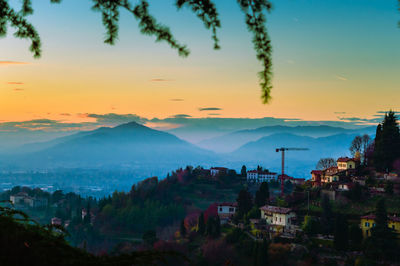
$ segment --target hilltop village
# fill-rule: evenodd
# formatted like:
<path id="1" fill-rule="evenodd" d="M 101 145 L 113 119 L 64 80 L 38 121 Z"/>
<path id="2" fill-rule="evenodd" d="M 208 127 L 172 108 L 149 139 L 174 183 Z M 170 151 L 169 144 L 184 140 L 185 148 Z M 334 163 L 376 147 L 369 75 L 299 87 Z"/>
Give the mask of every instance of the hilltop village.
<path id="1" fill-rule="evenodd" d="M 64 228 L 69 234 L 63 235 L 62 231 L 54 231 L 64 236 L 70 244 L 93 254 L 111 254 L 118 255 L 142 251 L 173 251 L 181 254 L 194 265 L 239 265 L 372 265 L 378 261 L 389 264 L 400 262 L 398 253 L 400 230 L 400 175 L 399 160 L 400 135 L 394 114 L 390 113 L 379 127 L 374 141 L 367 136 L 356 136 L 350 148 L 351 157 L 321 158 L 316 164 L 316 169 L 310 169 L 310 178 L 306 180 L 276 173 L 261 166 L 250 170 L 243 164 L 240 173 L 224 167 L 212 167 L 208 169 L 188 166 L 172 172 L 162 179 L 155 177 L 149 178 L 133 186 L 129 192 L 115 192 L 110 196 L 99 199 L 90 197 L 84 198 L 74 193 L 64 194 L 61 190 L 51 193 L 25 187 L 16 187 L 0 194 L 1 199 L 10 201 L 11 207 L 28 213 L 32 219 L 41 223 Z M 387 140 L 387 130 L 399 133 Z M 176 264 L 186 264 L 179 258 L 170 258 Z"/>

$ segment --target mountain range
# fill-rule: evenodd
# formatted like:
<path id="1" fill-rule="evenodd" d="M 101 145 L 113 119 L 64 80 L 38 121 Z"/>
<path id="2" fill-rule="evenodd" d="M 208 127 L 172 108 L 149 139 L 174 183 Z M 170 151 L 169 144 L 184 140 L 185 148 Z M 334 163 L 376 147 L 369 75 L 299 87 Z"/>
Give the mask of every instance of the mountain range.
<path id="1" fill-rule="evenodd" d="M 197 146 L 181 139 L 169 133 L 152 129 L 134 122 L 112 127 L 104 127 L 89 131 L 84 131 L 45 142 L 32 143 L 23 145 L 6 154 L 0 156 L 3 169 L 46 169 L 69 168 L 106 169 L 133 169 L 142 176 L 157 175 L 165 174 L 177 168 L 188 165 L 209 167 L 210 166 L 225 166 L 238 170 L 244 164 L 251 168 L 260 165 L 279 172 L 281 163 L 279 154 L 274 151 L 278 147 L 296 147 L 310 149 L 306 151 L 288 152 L 286 157 L 288 173 L 300 177 L 308 177 L 310 169 L 314 167 L 319 158 L 324 157 L 350 156 L 348 149 L 353 138 L 359 134 L 371 134 L 374 130 L 373 126 L 356 130 L 327 126 L 271 126 L 254 129 L 237 131 L 218 138 L 210 139 L 201 143 Z"/>
<path id="2" fill-rule="evenodd" d="M 375 128 L 374 126 L 355 129 L 349 129 L 324 125 L 318 126 L 267 126 L 254 129 L 250 129 L 237 131 L 221 136 L 204 140 L 196 144 L 199 146 L 199 147 L 221 153 L 228 153 L 232 152 L 251 141 L 255 141 L 263 137 L 275 134 L 285 134 L 287 133 L 300 136 L 317 137 L 323 137 L 341 134 L 348 134 L 352 135 L 359 134 L 366 134 L 370 135 L 375 133 Z"/>

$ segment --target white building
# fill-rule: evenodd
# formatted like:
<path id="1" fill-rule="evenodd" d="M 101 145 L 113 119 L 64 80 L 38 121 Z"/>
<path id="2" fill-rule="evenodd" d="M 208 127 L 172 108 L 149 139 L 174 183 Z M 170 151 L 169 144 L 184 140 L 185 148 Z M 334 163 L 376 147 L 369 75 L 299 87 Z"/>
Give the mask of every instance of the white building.
<path id="1" fill-rule="evenodd" d="M 250 182 L 262 183 L 263 182 L 269 182 L 273 180 L 277 180 L 277 173 L 270 172 L 267 170 L 260 171 L 258 170 L 250 170 L 252 171 L 247 171 L 247 181 Z"/>
<path id="2" fill-rule="evenodd" d="M 286 229 L 291 230 L 295 228 L 293 221 L 296 217 L 295 213 L 292 209 L 268 205 L 266 205 L 260 208 L 261 212 L 261 219 L 264 219 L 268 225 L 277 226 L 283 227 L 284 231 Z"/>
<path id="3" fill-rule="evenodd" d="M 220 219 L 221 223 L 226 223 L 236 212 L 237 207 L 237 203 L 235 202 L 225 202 L 223 203 L 219 203 L 217 206 L 217 213 Z"/>
<path id="4" fill-rule="evenodd" d="M 215 176 L 226 174 L 228 170 L 228 168 L 222 167 L 214 167 L 210 168 L 210 173 L 212 177 L 217 177 Z"/>

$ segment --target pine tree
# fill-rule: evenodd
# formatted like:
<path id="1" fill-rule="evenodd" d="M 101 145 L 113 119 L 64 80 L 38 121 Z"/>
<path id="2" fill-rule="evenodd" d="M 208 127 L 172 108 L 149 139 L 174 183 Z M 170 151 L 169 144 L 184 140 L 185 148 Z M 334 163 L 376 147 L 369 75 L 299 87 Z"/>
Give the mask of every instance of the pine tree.
<path id="1" fill-rule="evenodd" d="M 267 182 L 262 182 L 260 186 L 258 191 L 256 192 L 255 203 L 257 207 L 259 207 L 263 206 L 268 203 L 269 199 L 269 186 Z"/>
<path id="2" fill-rule="evenodd" d="M 374 163 L 376 168 L 381 171 L 390 171 L 393 169 L 393 165 L 394 161 L 400 157 L 400 134 L 398 122 L 394 112 L 390 110 L 385 116 L 381 126 L 381 123 L 377 127 L 375 142 L 374 157 Z"/>

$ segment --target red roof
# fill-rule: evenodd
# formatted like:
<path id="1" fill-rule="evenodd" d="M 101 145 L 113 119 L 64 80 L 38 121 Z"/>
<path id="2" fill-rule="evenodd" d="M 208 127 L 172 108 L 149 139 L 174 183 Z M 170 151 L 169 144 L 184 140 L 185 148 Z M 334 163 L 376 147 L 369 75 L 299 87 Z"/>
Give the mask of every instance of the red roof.
<path id="1" fill-rule="evenodd" d="M 218 203 L 218 206 L 225 206 L 236 207 L 238 206 L 237 202 L 221 202 L 223 203 Z"/>
<path id="2" fill-rule="evenodd" d="M 286 214 L 292 212 L 292 209 L 288 208 L 278 207 L 277 206 L 265 205 L 260 208 L 260 210 L 274 213 Z"/>
<path id="3" fill-rule="evenodd" d="M 362 216 L 361 219 L 366 219 L 375 220 L 376 217 L 375 214 L 367 214 L 369 215 Z M 394 216 L 389 216 L 388 214 L 388 218 L 390 221 L 399 222 L 400 222 L 400 217 Z"/>
<path id="4" fill-rule="evenodd" d="M 337 162 L 344 162 L 355 161 L 355 159 L 353 158 L 345 157 L 341 157 L 337 159 Z"/>
<path id="5" fill-rule="evenodd" d="M 320 170 L 313 170 L 312 169 L 311 174 L 320 175 L 322 174 L 322 171 Z"/>
<path id="6" fill-rule="evenodd" d="M 211 167 L 211 170 L 218 170 L 223 171 L 228 169 L 229 168 L 221 167 Z"/>
<path id="7" fill-rule="evenodd" d="M 275 175 L 278 173 L 271 172 L 268 170 L 258 171 L 260 170 L 251 170 L 246 172 L 251 173 L 266 174 Z"/>

